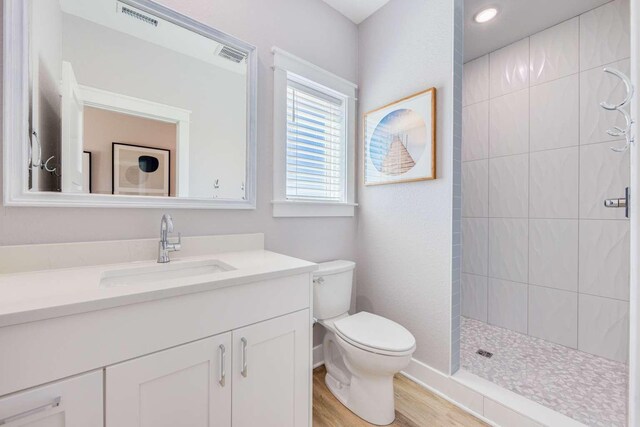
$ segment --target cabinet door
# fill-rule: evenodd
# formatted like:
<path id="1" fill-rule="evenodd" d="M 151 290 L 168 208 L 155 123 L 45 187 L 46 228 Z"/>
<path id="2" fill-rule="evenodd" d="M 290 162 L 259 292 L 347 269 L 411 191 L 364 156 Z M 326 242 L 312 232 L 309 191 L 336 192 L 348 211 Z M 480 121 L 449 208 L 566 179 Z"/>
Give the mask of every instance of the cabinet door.
<path id="1" fill-rule="evenodd" d="M 103 377 L 102 370 L 100 370 L 32 389 L 28 391 L 11 395 L 0 399 L 0 424 L 4 427 L 101 427 L 103 423 Z"/>
<path id="2" fill-rule="evenodd" d="M 310 319 L 308 309 L 233 331 L 233 421 L 233 427 L 297 427 L 309 425 L 311 364 L 310 357 Z"/>
<path id="3" fill-rule="evenodd" d="M 228 374 L 231 357 L 231 333 L 226 333 L 142 357 L 106 368 L 106 427 L 226 427 L 231 425 L 231 382 Z"/>

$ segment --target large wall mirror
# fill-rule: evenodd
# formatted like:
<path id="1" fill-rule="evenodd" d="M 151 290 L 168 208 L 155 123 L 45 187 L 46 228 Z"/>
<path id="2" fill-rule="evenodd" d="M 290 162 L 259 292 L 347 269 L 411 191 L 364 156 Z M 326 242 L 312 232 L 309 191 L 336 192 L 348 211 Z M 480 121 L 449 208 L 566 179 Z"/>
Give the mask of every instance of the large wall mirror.
<path id="1" fill-rule="evenodd" d="M 255 208 L 256 51 L 253 46 L 147 0 L 5 0 L 5 118 L 4 151 L 5 204 L 12 205 Z"/>

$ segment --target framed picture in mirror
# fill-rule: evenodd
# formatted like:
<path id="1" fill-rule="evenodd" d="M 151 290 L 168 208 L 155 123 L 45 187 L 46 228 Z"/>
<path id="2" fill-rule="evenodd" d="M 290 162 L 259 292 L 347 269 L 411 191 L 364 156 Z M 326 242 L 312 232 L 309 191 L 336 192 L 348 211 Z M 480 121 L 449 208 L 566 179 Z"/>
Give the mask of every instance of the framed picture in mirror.
<path id="1" fill-rule="evenodd" d="M 170 180 L 170 150 L 166 149 L 113 142 L 112 147 L 112 182 L 113 194 L 120 195 L 159 196 L 169 196 L 171 191 Z"/>
<path id="2" fill-rule="evenodd" d="M 92 153 L 89 151 L 83 151 L 83 171 L 86 171 L 83 175 L 83 188 L 84 192 L 89 194 L 92 193 Z"/>

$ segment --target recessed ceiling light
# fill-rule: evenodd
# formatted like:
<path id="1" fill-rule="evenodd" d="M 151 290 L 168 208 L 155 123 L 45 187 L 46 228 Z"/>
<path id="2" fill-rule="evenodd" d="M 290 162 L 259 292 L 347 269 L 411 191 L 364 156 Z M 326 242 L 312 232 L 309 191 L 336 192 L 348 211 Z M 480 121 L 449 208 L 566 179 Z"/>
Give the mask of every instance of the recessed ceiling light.
<path id="1" fill-rule="evenodd" d="M 499 11 L 495 8 L 487 8 L 477 13 L 474 18 L 475 22 L 480 23 L 485 23 L 495 18 Z"/>

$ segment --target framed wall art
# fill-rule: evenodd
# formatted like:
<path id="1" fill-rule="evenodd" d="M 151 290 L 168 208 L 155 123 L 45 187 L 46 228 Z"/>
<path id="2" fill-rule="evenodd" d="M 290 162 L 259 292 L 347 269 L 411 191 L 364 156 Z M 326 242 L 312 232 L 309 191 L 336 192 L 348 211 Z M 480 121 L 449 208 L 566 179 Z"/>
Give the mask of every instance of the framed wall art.
<path id="1" fill-rule="evenodd" d="M 436 88 L 428 89 L 366 113 L 364 117 L 364 185 L 376 185 L 436 179 Z"/>

